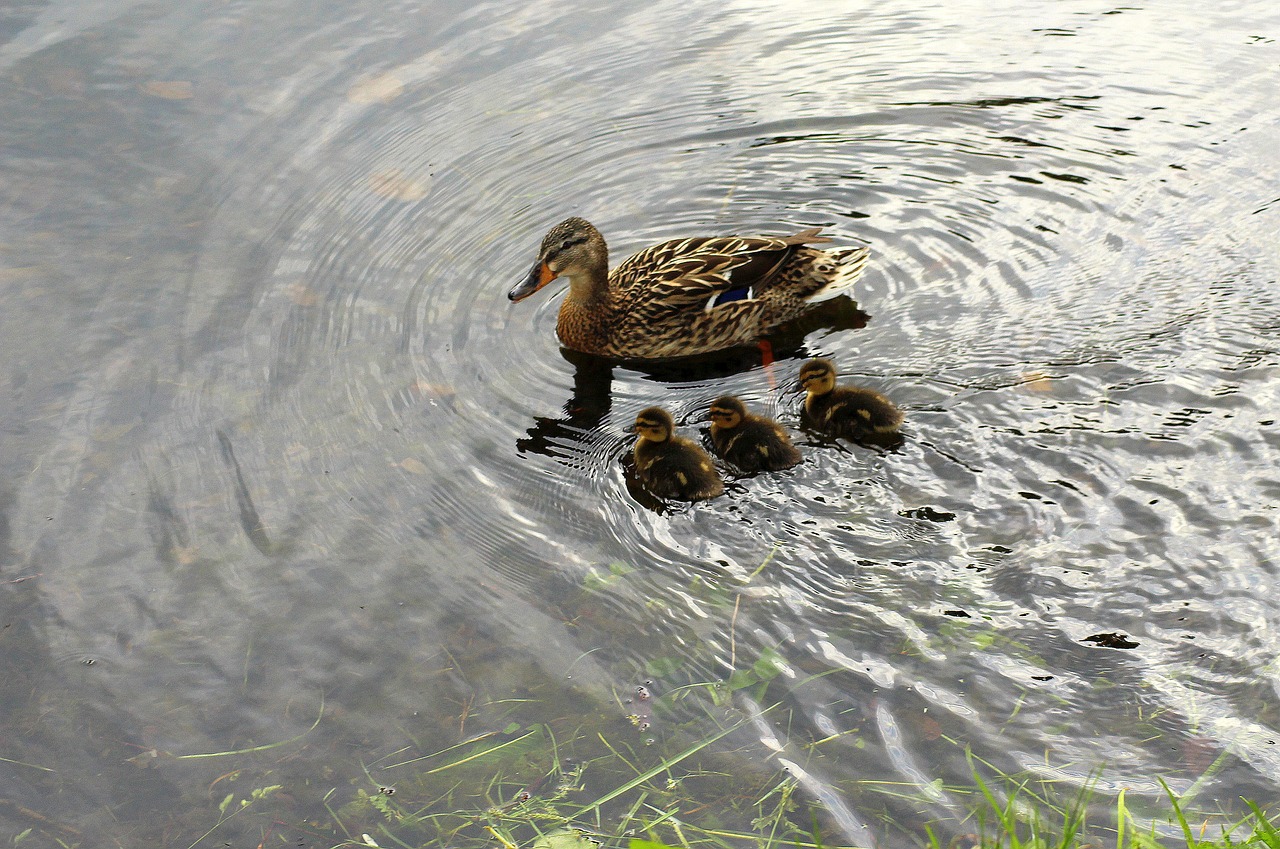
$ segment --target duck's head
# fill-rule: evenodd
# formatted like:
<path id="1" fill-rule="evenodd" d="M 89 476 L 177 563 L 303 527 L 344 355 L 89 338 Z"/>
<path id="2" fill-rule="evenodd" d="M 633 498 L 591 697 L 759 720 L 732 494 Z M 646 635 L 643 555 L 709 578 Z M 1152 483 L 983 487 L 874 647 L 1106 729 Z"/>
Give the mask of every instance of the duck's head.
<path id="1" fill-rule="evenodd" d="M 822 358 L 816 358 L 807 362 L 801 367 L 798 378 L 800 385 L 810 396 L 827 394 L 835 387 L 837 373 L 834 363 L 830 360 Z"/>
<path id="2" fill-rule="evenodd" d="M 674 422 L 670 414 L 660 407 L 654 406 L 641 411 L 636 417 L 634 430 L 641 439 L 657 443 L 665 442 L 670 438 L 674 430 Z"/>
<path id="3" fill-rule="evenodd" d="M 720 428 L 731 429 L 737 427 L 741 422 L 746 413 L 745 406 L 741 400 L 734 396 L 722 396 L 711 403 L 709 415 L 713 428 Z"/>
<path id="4" fill-rule="evenodd" d="M 557 225 L 548 232 L 542 243 L 538 258 L 526 278 L 509 292 L 508 298 L 514 302 L 528 297 L 556 278 L 564 276 L 572 281 L 574 277 L 607 272 L 607 248 L 603 238 L 597 229 L 584 218 L 571 217 Z"/>

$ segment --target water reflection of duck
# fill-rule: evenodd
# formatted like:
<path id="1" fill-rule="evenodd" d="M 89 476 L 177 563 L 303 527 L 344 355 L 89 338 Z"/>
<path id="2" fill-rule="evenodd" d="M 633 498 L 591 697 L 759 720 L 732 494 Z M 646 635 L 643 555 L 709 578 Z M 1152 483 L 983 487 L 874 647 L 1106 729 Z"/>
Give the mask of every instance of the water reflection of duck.
<path id="1" fill-rule="evenodd" d="M 723 483 L 709 455 L 692 440 L 675 435 L 673 419 L 667 411 L 659 407 L 651 407 L 639 412 L 635 422 L 635 430 L 638 437 L 633 453 L 637 478 L 652 493 L 660 498 L 687 501 L 701 500 L 718 496 L 724 492 Z"/>
<path id="2" fill-rule="evenodd" d="M 544 237 L 538 258 L 528 276 L 508 294 L 512 301 L 524 299 L 561 275 L 569 279 L 569 292 L 560 308 L 556 331 L 563 345 L 571 349 L 610 357 L 652 359 L 694 355 L 755 342 L 775 327 L 804 313 L 815 303 L 845 292 L 862 274 L 869 252 L 865 247 L 820 250 L 807 245 L 830 242 L 815 228 L 787 236 L 705 237 L 664 242 L 638 252 L 609 273 L 607 245 L 598 230 L 584 219 L 573 217 L 557 225 Z"/>
<path id="3" fill-rule="evenodd" d="M 733 396 L 721 396 L 710 405 L 711 436 L 717 455 L 745 473 L 780 470 L 792 467 L 800 462 L 802 456 L 781 426 L 770 418 L 749 413 L 741 400 Z"/>
<path id="4" fill-rule="evenodd" d="M 805 363 L 799 371 L 799 382 L 807 393 L 803 408 L 807 422 L 816 429 L 830 436 L 857 440 L 876 435 L 888 435 L 896 433 L 904 417 L 902 412 L 885 396 L 871 389 L 836 385 L 837 372 L 834 363 L 828 359 L 816 358 Z"/>
<path id="5" fill-rule="evenodd" d="M 516 447 L 520 453 L 539 453 L 572 464 L 582 460 L 578 452 L 596 439 L 600 427 L 612 407 L 612 388 L 615 368 L 622 367 L 638 379 L 672 386 L 719 381 L 760 366 L 762 351 L 753 346 L 735 348 L 693 357 L 655 360 L 624 360 L 597 356 L 561 347 L 560 353 L 572 371 L 572 393 L 563 403 L 560 416 L 537 416 L 524 437 L 517 440 Z M 775 329 L 769 336 L 771 353 L 779 359 L 794 359 L 809 355 L 804 346 L 806 336 L 819 329 L 855 331 L 866 326 L 869 316 L 848 298 L 835 298 L 823 302 L 805 314 Z"/>

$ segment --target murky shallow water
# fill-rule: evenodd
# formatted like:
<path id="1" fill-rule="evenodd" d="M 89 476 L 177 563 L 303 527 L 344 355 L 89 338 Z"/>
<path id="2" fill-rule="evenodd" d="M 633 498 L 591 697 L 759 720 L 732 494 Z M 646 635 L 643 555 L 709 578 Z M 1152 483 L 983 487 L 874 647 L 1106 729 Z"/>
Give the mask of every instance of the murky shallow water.
<path id="1" fill-rule="evenodd" d="M 1139 6 L 677 3 L 570 10 L 553 4 L 353 5 L 199 3 L 168 6 L 108 3 L 13 6 L 0 24 L 0 244 L 2 734 L 5 831 L 92 845 L 188 845 L 214 822 L 231 774 L 248 786 L 284 785 L 260 819 L 227 822 L 218 838 L 257 845 L 264 823 L 316 822 L 374 781 L 406 781 L 404 769 L 366 772 L 511 724 L 598 722 L 639 751 L 671 752 L 747 716 L 720 767 L 745 776 L 791 767 L 833 842 L 922 840 L 919 823 L 964 807 L 929 782 L 966 783 L 965 746 L 996 767 L 1078 784 L 1103 765 L 1100 787 L 1158 799 L 1157 775 L 1210 806 L 1244 796 L 1271 802 L 1280 773 L 1276 567 L 1280 386 L 1276 142 L 1280 20 L 1268 4 Z M 504 296 L 552 223 L 575 212 L 600 225 L 616 258 L 665 237 L 817 226 L 874 250 L 857 306 L 780 340 L 778 374 L 787 379 L 806 355 L 825 354 L 908 409 L 905 444 L 893 452 L 809 445 L 803 466 L 739 483 L 722 500 L 654 513 L 629 496 L 620 462 L 635 411 L 660 401 L 693 427 L 709 399 L 731 390 L 795 425 L 798 397 L 749 358 L 670 371 L 605 366 L 561 353 L 553 334 L 557 297 L 510 305 Z M 633 729 L 618 696 L 647 681 L 656 698 L 653 729 Z M 777 678 L 726 697 L 696 684 L 728 680 L 762 660 Z M 246 749 L 305 735 L 287 747 L 205 761 L 155 757 Z M 1099 648 L 1084 638 L 1127 634 L 1135 649 Z M 906 802 L 868 788 L 901 781 Z M 333 822 L 306 838 L 333 846 Z"/>

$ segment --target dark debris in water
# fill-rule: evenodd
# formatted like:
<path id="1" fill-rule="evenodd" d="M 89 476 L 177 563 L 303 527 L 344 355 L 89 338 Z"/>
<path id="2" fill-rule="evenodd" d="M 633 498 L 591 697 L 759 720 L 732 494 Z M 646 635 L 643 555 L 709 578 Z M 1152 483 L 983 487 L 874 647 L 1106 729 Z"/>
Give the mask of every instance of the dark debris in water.
<path id="1" fill-rule="evenodd" d="M 652 693 L 647 685 L 637 685 L 634 690 L 634 697 L 625 700 L 625 704 L 632 707 L 631 711 L 626 718 L 641 732 L 647 731 L 652 725 L 653 719 Z"/>
<path id="2" fill-rule="evenodd" d="M 1129 649 L 1136 648 L 1140 643 L 1129 639 L 1127 635 L 1112 632 L 1096 634 L 1082 639 L 1081 642 L 1090 642 L 1100 647 L 1122 649 Z"/>
<path id="3" fill-rule="evenodd" d="M 1041 170 L 1040 174 L 1051 179 L 1078 184 L 1084 184 L 1090 182 L 1089 178 L 1077 175 L 1062 173 L 1055 173 Z"/>
<path id="4" fill-rule="evenodd" d="M 944 615 L 961 618 L 973 618 L 970 614 L 961 609 L 943 610 Z"/>
<path id="5" fill-rule="evenodd" d="M 953 521 L 956 517 L 955 513 L 938 510 L 930 506 L 926 505 L 921 507 L 911 509 L 901 512 L 900 515 L 907 518 L 913 518 L 940 523 Z"/>

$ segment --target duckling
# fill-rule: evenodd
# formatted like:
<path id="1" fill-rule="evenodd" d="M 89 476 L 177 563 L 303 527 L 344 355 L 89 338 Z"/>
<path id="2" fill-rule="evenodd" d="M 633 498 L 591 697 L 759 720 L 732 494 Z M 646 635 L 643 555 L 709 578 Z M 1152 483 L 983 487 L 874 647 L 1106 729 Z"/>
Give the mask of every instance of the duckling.
<path id="1" fill-rule="evenodd" d="M 903 413 L 885 396 L 871 389 L 836 385 L 836 366 L 829 359 L 817 358 L 804 363 L 799 372 L 799 383 L 808 392 L 803 407 L 806 420 L 816 429 L 830 436 L 856 440 L 878 434 L 894 434 L 904 419 Z"/>
<path id="2" fill-rule="evenodd" d="M 792 467 L 800 462 L 802 456 L 781 426 L 770 418 L 749 413 L 741 400 L 733 396 L 723 396 L 712 402 L 710 409 L 712 442 L 718 455 L 744 472 L 776 471 Z"/>
<path id="3" fill-rule="evenodd" d="M 633 452 L 637 478 L 652 494 L 665 499 L 694 501 L 720 496 L 724 491 L 723 482 L 710 457 L 701 447 L 691 440 L 675 435 L 673 419 L 666 410 L 656 406 L 640 411 L 635 422 L 635 430 L 638 436 Z"/>

